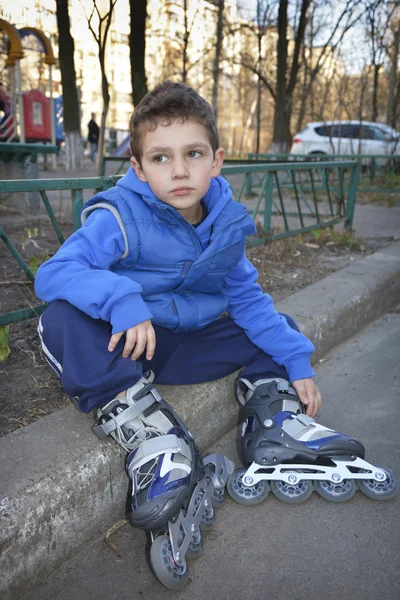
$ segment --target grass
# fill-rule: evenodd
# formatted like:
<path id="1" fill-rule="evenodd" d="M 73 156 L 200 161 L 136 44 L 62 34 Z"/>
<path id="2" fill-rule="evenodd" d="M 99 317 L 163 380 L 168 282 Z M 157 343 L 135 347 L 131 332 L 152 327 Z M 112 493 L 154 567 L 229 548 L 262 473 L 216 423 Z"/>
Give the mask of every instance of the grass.
<path id="1" fill-rule="evenodd" d="M 363 243 L 362 239 L 358 237 L 351 231 L 337 231 L 330 227 L 331 228 L 317 229 L 310 231 L 314 241 L 322 244 L 333 243 L 337 245 L 345 247 L 353 251 L 360 252 L 363 248 Z"/>

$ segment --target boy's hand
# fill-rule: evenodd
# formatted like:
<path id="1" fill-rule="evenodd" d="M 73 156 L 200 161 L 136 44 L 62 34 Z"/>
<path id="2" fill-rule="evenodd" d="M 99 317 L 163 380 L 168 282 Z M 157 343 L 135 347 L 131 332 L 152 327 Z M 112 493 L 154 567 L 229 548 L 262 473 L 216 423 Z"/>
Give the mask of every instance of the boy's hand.
<path id="1" fill-rule="evenodd" d="M 156 338 L 154 329 L 150 320 L 147 320 L 133 327 L 130 328 L 125 331 L 126 339 L 122 355 L 126 359 L 132 351 L 131 359 L 136 360 L 140 357 L 146 348 L 146 359 L 150 360 L 153 358 L 156 345 Z M 113 352 L 116 346 L 124 332 L 120 332 L 112 335 L 108 346 L 108 351 Z"/>
<path id="2" fill-rule="evenodd" d="M 300 400 L 306 407 L 306 415 L 314 418 L 318 411 L 321 405 L 322 401 L 321 395 L 314 382 L 313 378 L 306 378 L 292 382 L 292 385 L 295 389 L 298 395 Z"/>

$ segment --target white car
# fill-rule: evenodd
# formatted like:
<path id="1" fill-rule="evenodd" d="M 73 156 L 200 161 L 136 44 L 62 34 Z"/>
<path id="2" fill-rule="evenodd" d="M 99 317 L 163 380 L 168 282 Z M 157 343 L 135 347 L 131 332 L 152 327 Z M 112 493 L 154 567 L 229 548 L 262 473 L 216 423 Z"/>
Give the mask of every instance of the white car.
<path id="1" fill-rule="evenodd" d="M 329 121 L 308 123 L 304 129 L 293 138 L 291 154 L 338 154 L 342 155 L 355 154 L 372 154 L 370 155 L 400 153 L 400 134 L 386 124 L 361 121 Z"/>

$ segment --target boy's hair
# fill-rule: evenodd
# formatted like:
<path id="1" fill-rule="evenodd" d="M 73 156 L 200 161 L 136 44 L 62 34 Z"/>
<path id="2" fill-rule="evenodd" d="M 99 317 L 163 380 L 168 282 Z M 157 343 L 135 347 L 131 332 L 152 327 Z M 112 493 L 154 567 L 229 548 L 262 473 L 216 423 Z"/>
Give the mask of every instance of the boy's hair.
<path id="1" fill-rule="evenodd" d="M 150 130 L 154 131 L 160 121 L 168 125 L 175 120 L 186 121 L 190 119 L 198 122 L 206 128 L 214 155 L 219 146 L 219 137 L 211 105 L 192 88 L 182 83 L 177 83 L 170 81 L 166 81 L 158 85 L 141 100 L 135 109 L 130 120 L 130 141 L 132 154 L 141 165 L 141 154 L 139 128 L 144 122 L 150 126 Z"/>

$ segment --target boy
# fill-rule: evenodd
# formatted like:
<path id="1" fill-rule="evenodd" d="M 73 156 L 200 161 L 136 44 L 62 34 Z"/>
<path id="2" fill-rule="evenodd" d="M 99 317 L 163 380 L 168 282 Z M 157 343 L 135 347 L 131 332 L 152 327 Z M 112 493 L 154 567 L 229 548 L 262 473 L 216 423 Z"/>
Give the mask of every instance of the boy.
<path id="1" fill-rule="evenodd" d="M 314 349 L 312 343 L 300 333 L 292 320 L 275 312 L 272 301 L 256 282 L 258 273 L 245 256 L 246 237 L 255 233 L 255 227 L 245 207 L 232 200 L 228 183 L 220 175 L 224 154 L 220 145 L 211 106 L 192 89 L 184 85 L 166 81 L 148 94 L 134 110 L 130 125 L 132 157 L 130 169 L 116 186 L 89 199 L 82 212 L 83 225 L 37 273 L 36 295 L 50 304 L 40 320 L 39 331 L 46 357 L 61 378 L 66 392 L 76 399 L 83 413 L 97 408 L 98 424 L 93 430 L 101 437 L 111 434 L 128 453 L 127 470 L 134 481 L 135 497 L 132 506 L 136 525 L 151 529 L 154 493 L 149 491 L 157 477 L 154 463 L 145 462 L 149 455 L 163 458 L 171 486 L 164 490 L 166 502 L 156 523 L 161 524 L 172 497 L 175 511 L 183 496 L 175 495 L 179 485 L 186 490 L 194 461 L 189 434 L 172 410 L 162 401 L 148 373 L 155 374 L 155 384 L 193 384 L 220 378 L 242 368 L 236 391 L 240 403 L 249 402 L 266 383 L 273 386 L 273 397 L 289 404 L 291 414 L 300 413 L 299 398 L 310 418 L 316 415 L 322 399 L 314 383 L 310 357 Z"/>

